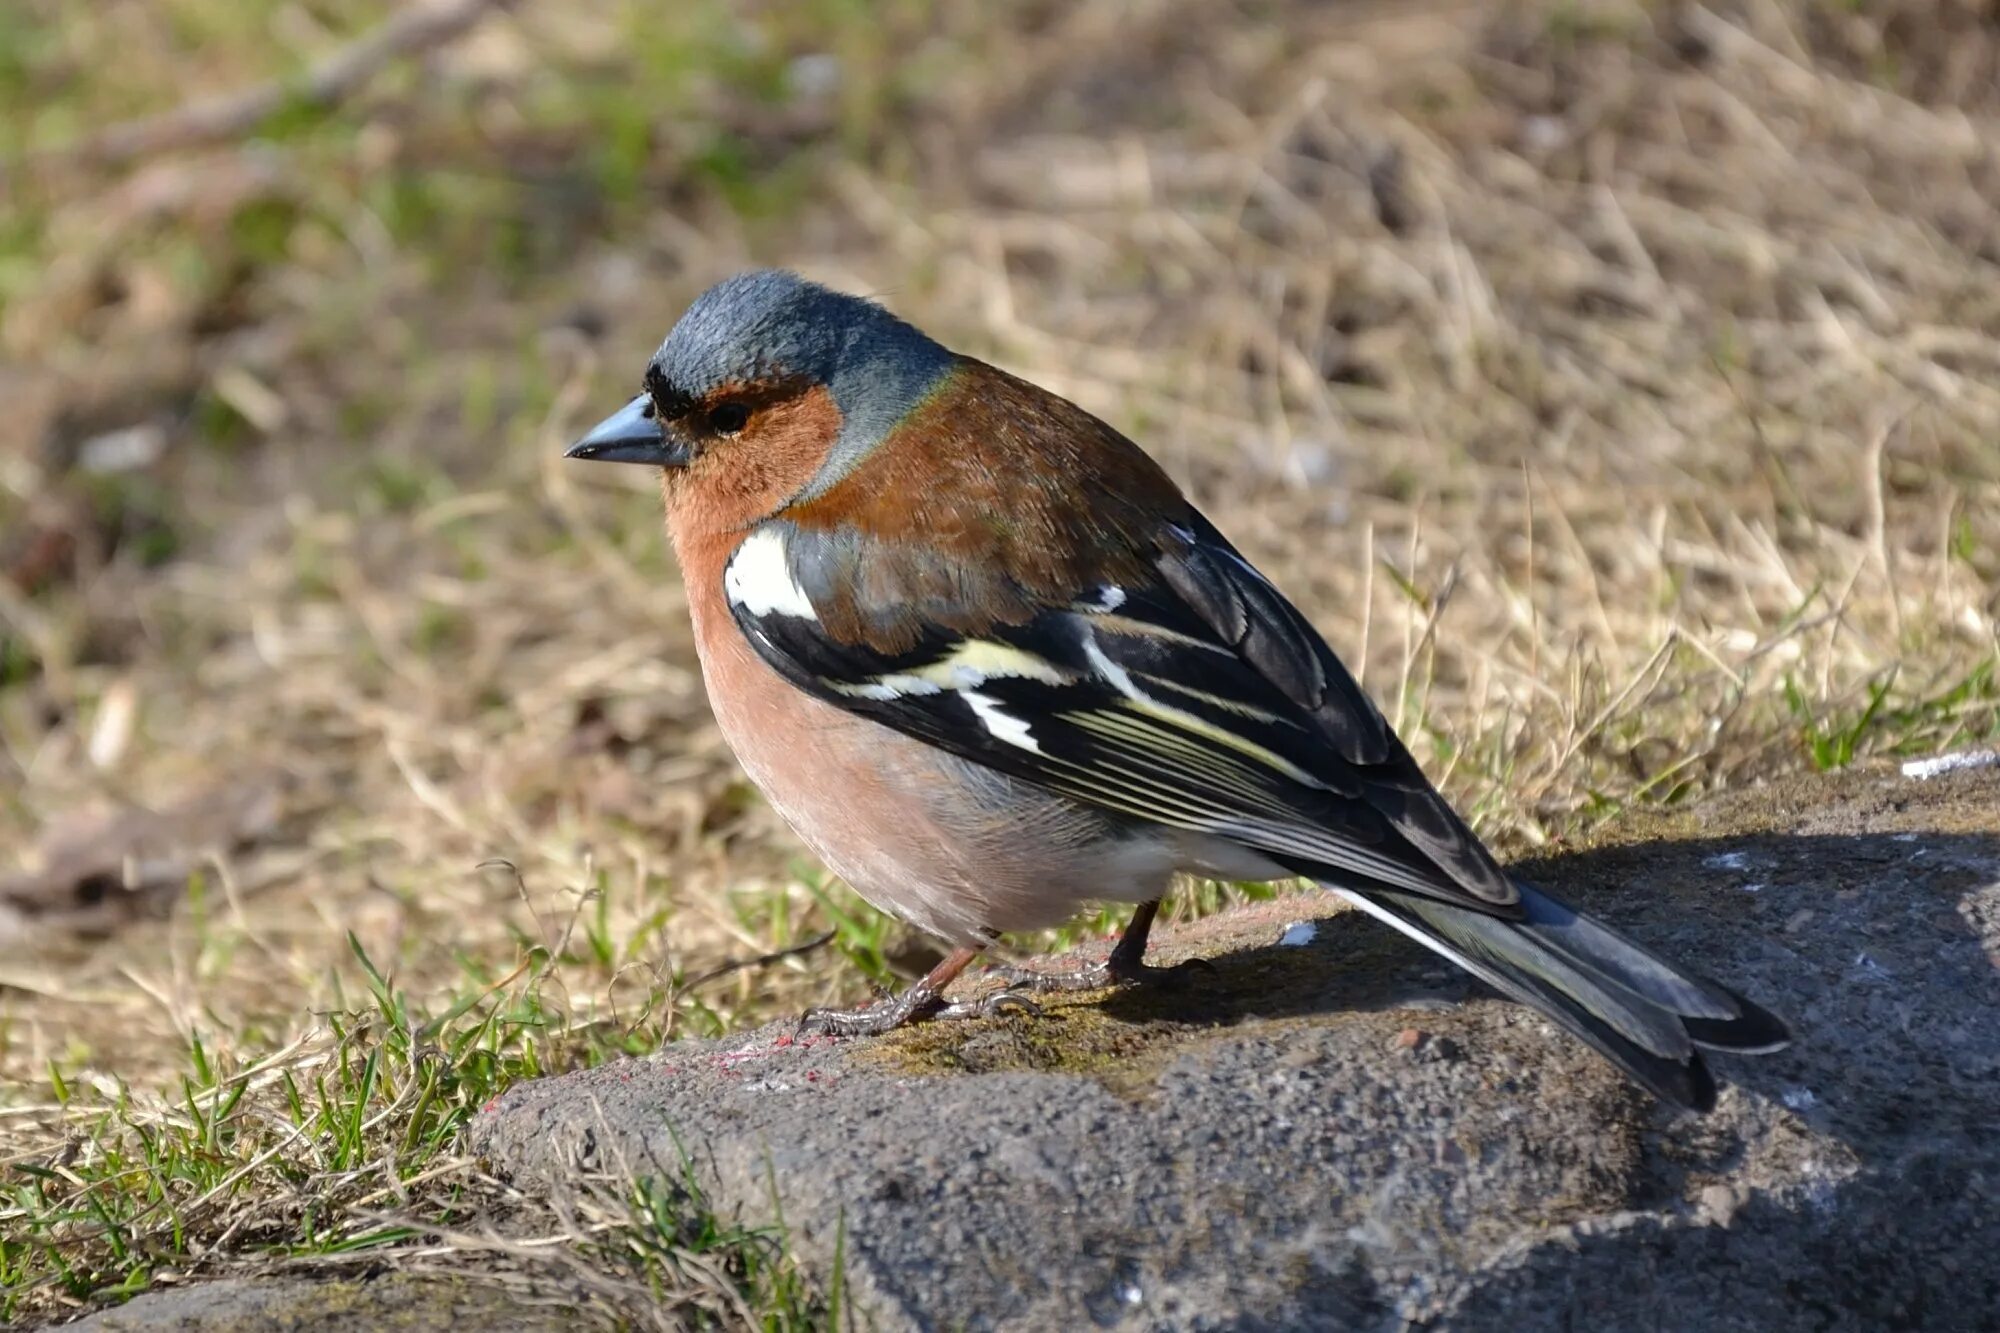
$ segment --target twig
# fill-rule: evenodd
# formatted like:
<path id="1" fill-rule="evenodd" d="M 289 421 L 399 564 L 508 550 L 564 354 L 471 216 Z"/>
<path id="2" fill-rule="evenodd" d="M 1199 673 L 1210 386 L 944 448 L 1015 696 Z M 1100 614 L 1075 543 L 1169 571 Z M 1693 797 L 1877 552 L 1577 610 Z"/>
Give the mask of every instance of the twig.
<path id="1" fill-rule="evenodd" d="M 310 68 L 302 78 L 275 80 L 244 90 L 189 103 L 163 113 L 119 123 L 79 143 L 50 151 L 49 157 L 75 165 L 116 166 L 137 159 L 242 137 L 289 106 L 332 108 L 353 95 L 392 61 L 448 42 L 477 24 L 490 12 L 511 7 L 517 0 L 441 0 L 405 9 Z"/>
<path id="2" fill-rule="evenodd" d="M 832 941 L 837 933 L 833 930 L 829 930 L 818 936 L 792 947 L 748 958 L 730 960 L 687 980 L 680 988 L 683 995 L 699 986 L 741 970 L 759 968 L 820 949 Z"/>

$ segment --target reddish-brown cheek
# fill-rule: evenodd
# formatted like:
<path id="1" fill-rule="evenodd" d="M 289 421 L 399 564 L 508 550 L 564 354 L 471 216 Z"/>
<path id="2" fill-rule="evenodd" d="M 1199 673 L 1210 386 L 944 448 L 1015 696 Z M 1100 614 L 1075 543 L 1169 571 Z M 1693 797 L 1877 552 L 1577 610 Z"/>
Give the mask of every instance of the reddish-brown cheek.
<path id="1" fill-rule="evenodd" d="M 738 438 L 711 442 L 687 468 L 668 472 L 664 485 L 669 521 L 678 537 L 718 531 L 733 531 L 777 511 L 806 485 L 824 461 L 841 427 L 842 414 L 825 387 L 815 386 L 796 396 L 760 409 L 750 425 Z"/>

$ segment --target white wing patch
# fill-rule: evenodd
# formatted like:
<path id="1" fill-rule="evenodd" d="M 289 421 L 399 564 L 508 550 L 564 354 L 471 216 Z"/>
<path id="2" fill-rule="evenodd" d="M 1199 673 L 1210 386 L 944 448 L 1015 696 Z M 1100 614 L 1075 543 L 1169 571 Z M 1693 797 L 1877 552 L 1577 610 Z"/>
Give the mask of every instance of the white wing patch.
<path id="1" fill-rule="evenodd" d="M 919 695 L 932 695 L 942 692 L 939 686 L 919 676 L 906 673 L 890 673 L 862 682 L 845 682 L 822 677 L 822 683 L 834 692 L 848 697 L 876 701 L 887 701 Z"/>
<path id="2" fill-rule="evenodd" d="M 1026 722 L 1003 711 L 999 702 L 990 696 L 976 691 L 966 691 L 961 695 L 987 730 L 997 740 L 1038 754 L 1042 751 Z"/>
<path id="3" fill-rule="evenodd" d="M 1071 678 L 1060 668 L 1041 657 L 1006 644 L 970 638 L 959 642 L 950 653 L 934 662 L 902 672 L 889 673 L 860 682 L 824 681 L 828 688 L 850 697 L 881 701 L 953 691 L 973 691 L 991 679 L 1008 678 L 1030 679 L 1052 684 L 1064 684 Z"/>
<path id="4" fill-rule="evenodd" d="M 768 525 L 751 534 L 740 546 L 726 566 L 724 580 L 726 595 L 731 604 L 758 618 L 773 614 L 818 621 L 810 601 L 791 573 L 783 532 Z"/>
<path id="5" fill-rule="evenodd" d="M 1096 601 L 1081 600 L 1073 604 L 1071 609 L 1077 612 L 1089 614 L 1107 614 L 1116 610 L 1126 602 L 1126 594 L 1122 588 L 1113 584 L 1105 584 L 1095 590 Z"/>

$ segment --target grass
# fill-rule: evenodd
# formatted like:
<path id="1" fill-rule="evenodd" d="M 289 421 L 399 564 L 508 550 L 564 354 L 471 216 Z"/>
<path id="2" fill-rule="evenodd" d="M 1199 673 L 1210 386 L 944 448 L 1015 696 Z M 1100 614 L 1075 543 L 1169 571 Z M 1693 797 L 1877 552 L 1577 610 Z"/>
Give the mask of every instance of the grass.
<path id="1" fill-rule="evenodd" d="M 57 1150 L 9 1159 L 0 1228 L 0 1319 L 118 1298 L 179 1277 L 217 1247 L 258 1255 L 256 1269 L 332 1271 L 434 1247 L 434 1238 L 506 1220 L 513 1237 L 551 1229 L 593 1265 L 586 1315 L 626 1327 L 679 1327 L 681 1319 L 755 1312 L 753 1321 L 773 1330 L 823 1326 L 838 1313 L 789 1263 L 775 1232 L 724 1226 L 708 1211 L 696 1181 L 644 1179 L 542 1199 L 506 1187 L 458 1154 L 459 1132 L 469 1117 L 507 1085 L 622 1055 L 630 1028 L 578 1024 L 550 997 L 563 956 L 535 947 L 504 977 L 469 976 L 456 999 L 436 1012 L 391 981 L 350 934 L 348 944 L 365 991 L 351 1009 L 327 1012 L 286 1045 L 244 1065 L 235 1041 L 190 1034 L 175 1087 L 135 1091 L 114 1079 L 66 1074 L 59 1060 L 46 1070 L 47 1112 L 63 1119 L 68 1136 Z M 533 1247 L 491 1239 L 455 1247 L 489 1281 L 496 1256 L 532 1271 Z"/>
<path id="2" fill-rule="evenodd" d="M 562 443 L 627 392 L 645 352 L 701 286 L 746 262 L 783 262 L 883 298 L 945 339 L 1067 394 L 1138 437 L 1328 634 L 1458 804 L 1506 851 L 1555 845 L 1623 812 L 1778 776 L 1999 741 L 2000 291 L 1992 244 L 1996 37 L 1938 4 L 1519 4 L 1471 16 L 1445 6 L 1013 4 L 514 6 L 459 43 L 393 66 L 338 108 L 289 108 L 241 141 L 101 170 L 64 166 L 66 148 L 113 122 L 303 70 L 390 10 L 181 0 L 109 10 L 34 0 L 0 14 L 0 388 L 0 847 L 0 1093 L 0 1319 L 49 1317 L 153 1285 L 235 1274 L 434 1266 L 533 1283 L 558 1273 L 600 1323 L 826 1326 L 840 1301 L 786 1262 L 782 1237 L 723 1229 L 683 1180 L 536 1201 L 456 1157 L 456 1127 L 507 1082 L 859 997 L 924 969 L 936 954 L 808 864 L 723 751 L 702 701 L 677 580 L 645 480 L 563 467 Z M 132 829 L 134 808 L 176 812 L 140 856 L 67 877 L 44 871 L 66 828 Z M 1121 924 L 1101 912 L 1009 948 L 1061 948 Z M 1206 914 L 1265 888 L 1196 885 L 1169 914 Z"/>

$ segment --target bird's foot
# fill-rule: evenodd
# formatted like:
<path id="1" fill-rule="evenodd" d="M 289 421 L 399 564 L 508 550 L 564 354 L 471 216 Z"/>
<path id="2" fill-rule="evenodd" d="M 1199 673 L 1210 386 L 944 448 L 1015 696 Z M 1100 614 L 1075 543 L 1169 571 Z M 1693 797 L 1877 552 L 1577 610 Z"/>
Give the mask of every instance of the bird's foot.
<path id="1" fill-rule="evenodd" d="M 927 1021 L 997 1017 L 1010 1012 L 1034 1017 L 1042 1012 L 1039 1006 L 1012 987 L 968 1001 L 949 1001 L 936 989 L 918 981 L 899 995 L 854 1009 L 814 1008 L 800 1016 L 798 1035 L 875 1036 Z"/>
<path id="2" fill-rule="evenodd" d="M 1134 984 L 1155 985 L 1171 989 L 1188 986 L 1196 974 L 1214 974 L 1216 970 L 1208 960 L 1196 957 L 1172 966 L 1162 967 L 1120 956 L 1115 949 L 1111 956 L 1100 962 L 1064 971 L 1054 972 L 1011 965 L 999 965 L 989 970 L 989 974 L 1002 980 L 1008 989 L 1001 993 L 1067 993 L 1099 990 Z"/>

